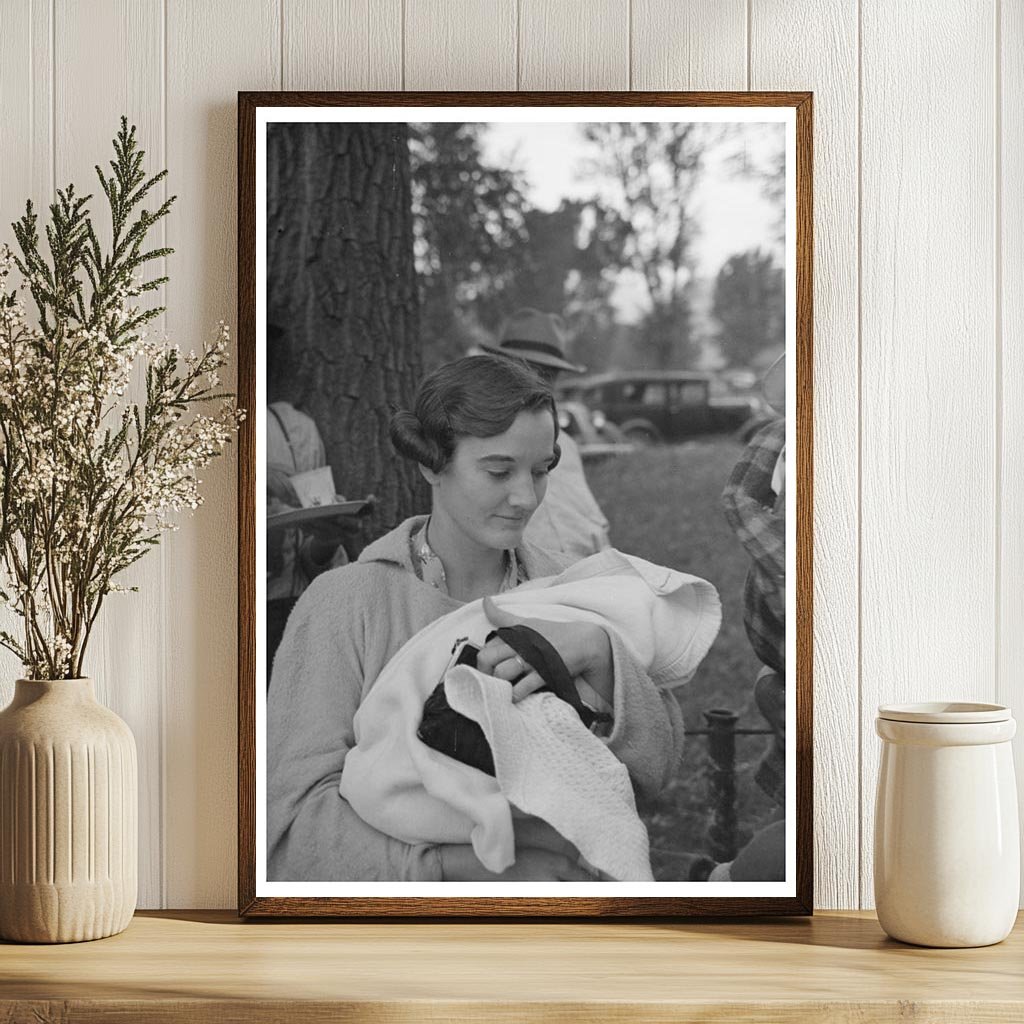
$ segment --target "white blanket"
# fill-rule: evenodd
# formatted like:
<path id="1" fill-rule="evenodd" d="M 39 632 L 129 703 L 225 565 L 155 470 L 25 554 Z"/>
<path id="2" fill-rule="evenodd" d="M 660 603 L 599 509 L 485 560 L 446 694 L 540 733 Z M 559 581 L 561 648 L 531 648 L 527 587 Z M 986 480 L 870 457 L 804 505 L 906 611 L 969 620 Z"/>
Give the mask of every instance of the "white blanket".
<path id="1" fill-rule="evenodd" d="M 466 637 L 481 646 L 492 627 L 477 600 L 427 626 L 401 648 L 367 692 L 354 719 L 356 746 L 347 754 L 339 791 L 363 819 L 381 831 L 410 843 L 470 843 L 484 866 L 497 873 L 515 861 L 512 806 L 544 819 L 576 846 L 585 861 L 616 880 L 651 880 L 647 836 L 636 811 L 627 770 L 598 738 L 583 726 L 574 711 L 550 693 L 535 694 L 513 705 L 510 684 L 460 665 L 446 674 L 446 693 L 453 708 L 481 723 L 494 755 L 496 778 L 454 760 L 425 745 L 416 735 L 424 702 L 444 674 L 455 645 Z M 532 581 L 495 598 L 496 603 L 517 616 L 560 621 L 590 621 L 614 630 L 657 687 L 668 690 L 689 680 L 721 626 L 721 607 L 715 587 L 701 579 L 607 549 L 578 563 L 556 577 Z"/>

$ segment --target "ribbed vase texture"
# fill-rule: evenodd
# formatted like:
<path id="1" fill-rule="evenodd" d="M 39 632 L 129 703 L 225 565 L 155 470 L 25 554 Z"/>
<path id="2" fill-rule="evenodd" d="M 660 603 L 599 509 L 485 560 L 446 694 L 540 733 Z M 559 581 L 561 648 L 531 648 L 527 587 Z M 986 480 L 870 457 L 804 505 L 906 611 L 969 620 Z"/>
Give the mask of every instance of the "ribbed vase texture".
<path id="1" fill-rule="evenodd" d="M 137 900 L 137 762 L 134 738 L 126 723 L 96 701 L 91 679 L 45 681 L 17 680 L 13 702 L 0 713 L 0 939 L 38 943 L 74 942 L 99 938 L 121 932 L 131 920 Z"/>

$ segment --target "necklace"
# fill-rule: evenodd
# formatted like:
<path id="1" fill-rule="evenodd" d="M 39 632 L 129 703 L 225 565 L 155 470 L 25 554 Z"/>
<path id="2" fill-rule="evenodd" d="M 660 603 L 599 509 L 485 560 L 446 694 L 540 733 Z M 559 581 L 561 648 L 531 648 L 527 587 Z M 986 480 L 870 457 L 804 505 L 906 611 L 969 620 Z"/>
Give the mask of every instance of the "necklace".
<path id="1" fill-rule="evenodd" d="M 430 545 L 427 536 L 430 517 L 411 539 L 412 563 L 417 576 L 422 580 L 445 594 L 449 594 L 446 571 L 440 558 Z M 526 581 L 528 577 L 521 562 L 517 557 L 513 548 L 504 551 L 504 572 L 497 592 L 501 593 L 511 589 Z"/>

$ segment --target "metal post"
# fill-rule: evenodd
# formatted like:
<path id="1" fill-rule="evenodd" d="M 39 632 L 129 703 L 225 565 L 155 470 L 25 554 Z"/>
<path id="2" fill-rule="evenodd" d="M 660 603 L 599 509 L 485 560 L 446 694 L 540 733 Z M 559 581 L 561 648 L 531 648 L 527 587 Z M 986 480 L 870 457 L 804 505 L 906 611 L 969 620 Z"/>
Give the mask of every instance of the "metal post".
<path id="1" fill-rule="evenodd" d="M 703 714 L 708 727 L 709 753 L 710 757 L 709 792 L 711 815 L 708 833 L 711 845 L 710 854 L 719 862 L 732 860 L 737 854 L 737 823 L 735 757 L 735 738 L 738 713 L 723 709 L 710 709 Z"/>

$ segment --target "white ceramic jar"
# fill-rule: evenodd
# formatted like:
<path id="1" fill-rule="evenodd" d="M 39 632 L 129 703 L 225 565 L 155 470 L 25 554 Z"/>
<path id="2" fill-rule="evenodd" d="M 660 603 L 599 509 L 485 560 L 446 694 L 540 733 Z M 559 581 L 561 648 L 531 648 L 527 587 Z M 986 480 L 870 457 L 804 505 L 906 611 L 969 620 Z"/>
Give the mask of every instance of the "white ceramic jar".
<path id="1" fill-rule="evenodd" d="M 1017 726 L 1008 709 L 1002 705 L 970 703 L 929 703 L 880 706 L 875 728 L 883 742 L 876 806 L 874 876 L 876 909 L 881 926 L 893 938 L 918 945 L 938 947 L 974 947 L 999 942 L 1009 934 L 1017 914 L 1019 895 L 1019 847 L 1018 812 L 1011 744 Z"/>

